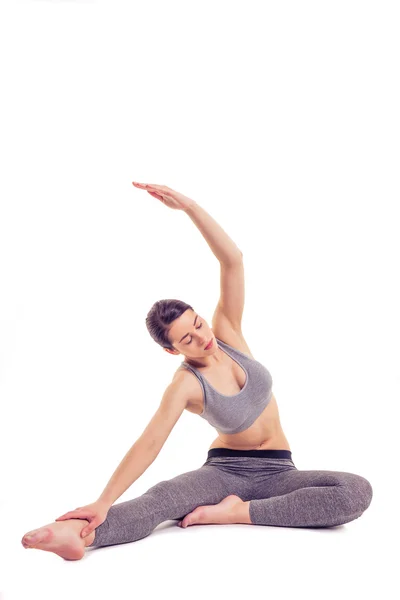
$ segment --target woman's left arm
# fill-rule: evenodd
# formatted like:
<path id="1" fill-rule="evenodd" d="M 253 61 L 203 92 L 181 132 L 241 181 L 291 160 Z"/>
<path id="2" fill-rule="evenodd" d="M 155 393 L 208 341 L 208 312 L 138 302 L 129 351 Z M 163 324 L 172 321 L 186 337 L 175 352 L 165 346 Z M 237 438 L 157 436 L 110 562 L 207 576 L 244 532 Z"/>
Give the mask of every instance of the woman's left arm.
<path id="1" fill-rule="evenodd" d="M 233 241 L 217 222 L 196 202 L 190 198 L 164 185 L 150 184 L 145 184 L 136 182 L 132 182 L 134 186 L 147 192 L 154 197 L 160 200 L 165 205 L 173 209 L 181 210 L 189 216 L 202 234 L 214 254 L 221 264 L 221 265 L 228 266 L 234 265 L 241 261 L 243 254 Z"/>
<path id="2" fill-rule="evenodd" d="M 234 242 L 229 236 L 207 211 L 193 200 L 184 211 L 191 219 L 200 231 L 219 262 L 225 265 L 230 265 L 242 259 L 243 254 Z"/>
<path id="3" fill-rule="evenodd" d="M 233 328 L 236 333 L 241 333 L 241 322 L 244 305 L 244 277 L 243 254 L 233 241 L 217 222 L 196 202 L 190 198 L 165 186 L 153 184 L 145 184 L 132 182 L 134 186 L 144 190 L 170 208 L 184 211 L 192 220 L 204 237 L 213 253 L 220 262 L 221 278 L 221 286 L 220 298 L 214 313 L 212 321 L 214 334 L 221 339 L 226 339 L 228 334 Z"/>

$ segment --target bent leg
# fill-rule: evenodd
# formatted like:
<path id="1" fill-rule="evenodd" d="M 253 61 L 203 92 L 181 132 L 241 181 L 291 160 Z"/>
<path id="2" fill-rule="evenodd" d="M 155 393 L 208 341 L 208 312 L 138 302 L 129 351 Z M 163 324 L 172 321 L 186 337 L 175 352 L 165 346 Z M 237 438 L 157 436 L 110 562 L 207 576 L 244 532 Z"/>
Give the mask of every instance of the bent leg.
<path id="1" fill-rule="evenodd" d="M 358 518 L 367 509 L 371 502 L 373 494 L 372 486 L 368 480 L 359 475 L 347 472 L 292 469 L 273 475 L 258 485 L 249 504 L 249 515 L 253 524 L 292 527 L 329 527 L 343 524 Z"/>
<path id="2" fill-rule="evenodd" d="M 223 471 L 215 466 L 204 465 L 198 469 L 181 474 L 169 480 L 162 481 L 151 487 L 139 497 L 111 506 L 106 519 L 95 531 L 95 539 L 89 547 L 105 546 L 136 541 L 147 536 L 162 522 L 168 520 L 180 520 L 198 506 L 220 503 L 229 494 L 242 494 L 243 483 L 241 479 Z"/>

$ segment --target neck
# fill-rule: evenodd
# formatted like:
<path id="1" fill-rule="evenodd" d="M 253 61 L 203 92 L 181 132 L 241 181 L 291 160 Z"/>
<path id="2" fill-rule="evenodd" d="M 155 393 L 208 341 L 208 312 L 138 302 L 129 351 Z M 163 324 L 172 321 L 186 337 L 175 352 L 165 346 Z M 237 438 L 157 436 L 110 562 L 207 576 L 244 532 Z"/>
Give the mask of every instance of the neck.
<path id="1" fill-rule="evenodd" d="M 189 358 L 185 357 L 185 362 L 193 367 L 198 368 L 212 367 L 215 365 L 221 364 L 223 361 L 223 353 L 219 347 L 218 347 L 216 351 L 211 356 L 207 357 L 196 358 L 190 357 Z"/>

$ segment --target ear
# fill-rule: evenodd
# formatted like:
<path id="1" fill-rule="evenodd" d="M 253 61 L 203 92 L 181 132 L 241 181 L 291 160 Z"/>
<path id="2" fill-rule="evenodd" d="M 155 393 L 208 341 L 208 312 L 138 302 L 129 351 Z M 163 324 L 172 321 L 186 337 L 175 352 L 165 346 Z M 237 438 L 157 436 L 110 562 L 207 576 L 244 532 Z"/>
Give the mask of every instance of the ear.
<path id="1" fill-rule="evenodd" d="M 164 348 L 162 349 L 169 353 L 173 355 L 178 355 L 180 354 L 179 351 L 175 350 L 172 350 L 168 348 Z"/>

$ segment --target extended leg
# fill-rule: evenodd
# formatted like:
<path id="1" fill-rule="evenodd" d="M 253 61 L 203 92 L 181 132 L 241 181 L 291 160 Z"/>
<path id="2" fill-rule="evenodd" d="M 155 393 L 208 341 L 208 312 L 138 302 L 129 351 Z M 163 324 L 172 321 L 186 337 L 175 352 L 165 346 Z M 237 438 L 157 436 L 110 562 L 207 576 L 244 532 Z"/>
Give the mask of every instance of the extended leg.
<path id="1" fill-rule="evenodd" d="M 137 541 L 147 536 L 162 522 L 168 520 L 180 520 L 197 507 L 205 505 L 213 505 L 219 503 L 230 494 L 245 495 L 243 480 L 232 473 L 228 473 L 214 466 L 204 465 L 201 468 L 181 474 L 169 480 L 162 481 L 153 486 L 140 496 L 128 501 L 113 505 L 108 512 L 107 519 L 95 531 L 95 538 L 90 547 L 102 546 Z"/>

